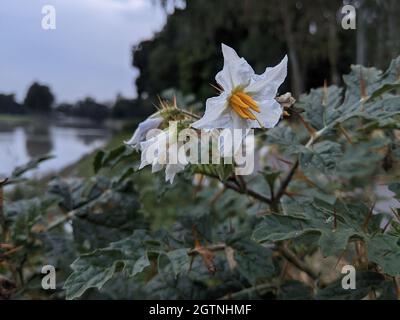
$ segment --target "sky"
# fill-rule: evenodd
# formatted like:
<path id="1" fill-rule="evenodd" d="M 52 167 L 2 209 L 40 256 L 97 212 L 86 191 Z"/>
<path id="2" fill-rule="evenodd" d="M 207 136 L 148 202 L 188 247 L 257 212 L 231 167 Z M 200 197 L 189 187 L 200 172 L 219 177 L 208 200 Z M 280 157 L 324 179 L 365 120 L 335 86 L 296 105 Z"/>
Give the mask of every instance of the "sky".
<path id="1" fill-rule="evenodd" d="M 131 47 L 142 40 L 151 38 L 153 34 L 161 29 L 165 22 L 165 15 L 162 9 L 150 0 L 1 0 L 0 17 L 0 93 L 15 93 L 18 101 L 23 99 L 29 86 L 36 81 L 50 86 L 58 102 L 71 102 L 90 95 L 99 101 L 112 101 L 118 93 L 128 97 L 136 96 L 134 80 L 138 73 L 131 65 Z M 52 5 L 56 11 L 56 30 L 46 30 L 42 29 L 42 20 L 45 16 L 41 9 L 46 5 Z"/>

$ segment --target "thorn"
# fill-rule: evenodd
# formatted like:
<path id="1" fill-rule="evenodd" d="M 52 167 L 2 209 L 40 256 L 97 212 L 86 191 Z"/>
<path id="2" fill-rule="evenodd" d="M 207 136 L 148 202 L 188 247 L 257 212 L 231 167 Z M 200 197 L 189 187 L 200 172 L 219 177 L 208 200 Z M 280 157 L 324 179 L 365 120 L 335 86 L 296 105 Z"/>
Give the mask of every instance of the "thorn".
<path id="1" fill-rule="evenodd" d="M 277 157 L 278 160 L 284 163 L 289 165 L 293 165 L 293 162 L 282 158 L 281 157 Z"/>
<path id="2" fill-rule="evenodd" d="M 350 136 L 341 124 L 339 122 L 338 127 L 341 132 L 345 137 L 347 141 L 351 144 L 353 144 L 353 142 Z"/>
<path id="3" fill-rule="evenodd" d="M 160 105 L 162 109 L 166 109 L 167 107 L 166 102 L 165 104 L 165 100 L 164 102 L 159 95 L 157 95 Z"/>
<path id="4" fill-rule="evenodd" d="M 213 88 L 217 90 L 217 92 L 222 93 L 224 90 L 218 85 L 219 84 L 215 85 L 211 83 L 208 84 L 213 87 Z"/>
<path id="5" fill-rule="evenodd" d="M 373 210 L 375 206 L 376 202 L 375 204 L 374 202 L 370 209 L 367 216 L 366 216 L 365 220 L 363 224 L 363 229 L 366 233 L 368 225 L 371 217 L 372 217 Z"/>
<path id="6" fill-rule="evenodd" d="M 158 104 L 152 103 L 152 104 L 159 112 L 161 110 L 160 106 L 156 105 Z"/>
<path id="7" fill-rule="evenodd" d="M 393 207 L 390 207 L 390 208 L 393 213 L 397 218 L 400 222 L 400 216 Z"/>
<path id="8" fill-rule="evenodd" d="M 388 227 L 391 223 L 393 219 L 394 218 L 390 219 L 389 218 L 388 222 L 387 222 L 382 230 L 382 233 L 385 233 Z"/>
<path id="9" fill-rule="evenodd" d="M 307 130 L 312 137 L 314 137 L 317 131 L 307 122 L 306 122 L 302 116 L 298 114 L 298 116 L 301 122 Z"/>
<path id="10" fill-rule="evenodd" d="M 313 187 L 318 188 L 318 185 L 316 184 L 305 175 L 301 170 L 297 170 L 296 177 L 296 179 L 304 181 L 304 182 Z"/>

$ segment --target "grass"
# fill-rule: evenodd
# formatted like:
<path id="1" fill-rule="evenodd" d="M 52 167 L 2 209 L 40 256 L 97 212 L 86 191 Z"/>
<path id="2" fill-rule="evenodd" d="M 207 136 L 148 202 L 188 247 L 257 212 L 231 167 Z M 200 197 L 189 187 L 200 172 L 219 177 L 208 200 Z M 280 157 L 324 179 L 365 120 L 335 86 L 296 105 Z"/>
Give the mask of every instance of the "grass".
<path id="1" fill-rule="evenodd" d="M 60 171 L 59 175 L 65 177 L 72 177 L 70 176 L 77 177 L 88 178 L 94 175 L 93 164 L 94 158 L 98 150 L 84 156 L 79 160 L 75 163 L 67 167 Z M 106 144 L 101 150 L 107 151 L 111 150 L 117 147 L 130 138 L 132 132 L 126 131 L 122 131 L 122 132 L 115 134 Z"/>
<path id="2" fill-rule="evenodd" d="M 0 114 L 0 122 L 5 122 L 14 124 L 17 123 L 28 123 L 32 120 L 31 119 L 30 115 L 18 115 L 4 114 Z"/>

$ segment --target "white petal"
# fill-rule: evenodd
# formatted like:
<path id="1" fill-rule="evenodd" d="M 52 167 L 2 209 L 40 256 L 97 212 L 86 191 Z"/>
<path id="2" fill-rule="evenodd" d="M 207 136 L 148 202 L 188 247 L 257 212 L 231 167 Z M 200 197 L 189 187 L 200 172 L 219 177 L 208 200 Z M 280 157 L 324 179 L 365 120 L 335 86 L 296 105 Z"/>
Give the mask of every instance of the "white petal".
<path id="1" fill-rule="evenodd" d="M 284 81 L 287 75 L 287 65 L 288 59 L 286 55 L 279 64 L 274 67 L 268 67 L 262 75 L 254 75 L 251 82 L 247 87 L 245 91 L 253 96 L 254 99 L 263 100 L 270 99 L 275 97 L 279 88 Z"/>
<path id="2" fill-rule="evenodd" d="M 274 99 L 264 101 L 263 103 L 257 102 L 261 110 L 261 112 L 255 114 L 262 123 L 265 128 L 271 128 L 275 127 L 278 123 L 282 115 L 282 108 L 278 102 Z M 252 126 L 252 128 L 259 128 L 260 126 L 257 121 L 253 121 L 255 126 Z"/>
<path id="3" fill-rule="evenodd" d="M 149 118 L 139 124 L 132 137 L 130 140 L 125 142 L 128 146 L 129 145 L 135 149 L 139 149 L 140 147 L 140 143 L 146 139 L 146 137 L 147 133 L 151 130 L 159 127 L 163 120 L 163 118 L 159 117 L 155 117 L 157 118 Z"/>
<path id="4" fill-rule="evenodd" d="M 177 164 L 168 164 L 166 167 L 165 173 L 166 181 L 169 181 L 172 185 L 175 175 L 178 173 L 184 170 L 185 169 L 185 165 Z"/>
<path id="5" fill-rule="evenodd" d="M 243 130 L 242 128 L 240 131 L 235 131 L 240 129 L 231 129 L 223 129 L 225 134 L 226 132 L 225 130 L 230 130 L 229 134 L 231 138 L 228 142 L 224 138 L 224 134 L 223 134 L 221 133 L 218 138 L 218 150 L 222 157 L 223 156 L 232 156 L 237 153 L 243 142 L 251 130 L 247 129 Z"/>
<path id="6" fill-rule="evenodd" d="M 153 161 L 152 168 L 152 173 L 158 172 L 159 171 L 163 169 L 164 167 L 164 165 L 163 164 L 159 164 L 157 160 L 157 158 L 154 163 Z"/>
<path id="7" fill-rule="evenodd" d="M 254 71 L 244 58 L 240 58 L 237 54 L 235 50 L 228 46 L 222 43 L 222 50 L 224 58 L 224 65 L 222 70 L 218 72 L 215 78 L 218 84 L 220 84 L 224 90 L 224 91 L 228 92 L 232 91 L 235 87 L 240 86 L 245 87 L 249 84 L 251 80 L 254 75 Z"/>
<path id="8" fill-rule="evenodd" d="M 193 127 L 199 129 L 225 128 L 225 125 L 229 125 L 230 117 L 227 112 L 228 104 L 227 100 L 228 98 L 227 94 L 223 93 L 219 96 L 207 99 L 206 104 L 206 109 L 204 114 L 202 118 L 191 125 Z"/>
<path id="9" fill-rule="evenodd" d="M 155 162 L 161 162 L 160 158 L 166 152 L 162 152 L 166 149 L 166 142 L 167 132 L 163 131 L 155 136 L 147 140 L 140 143 L 141 155 L 141 163 L 139 169 L 141 169 L 146 166 L 150 164 L 154 165 Z"/>
<path id="10" fill-rule="evenodd" d="M 148 159 L 147 149 L 154 143 L 154 140 L 151 139 L 140 143 L 141 155 L 141 163 L 139 167 L 139 170 L 152 163 L 153 159 Z"/>
<path id="11" fill-rule="evenodd" d="M 244 129 L 251 128 L 251 125 L 252 121 L 250 120 L 245 119 L 241 117 L 232 109 L 231 110 L 232 125 L 231 128 L 236 129 Z"/>

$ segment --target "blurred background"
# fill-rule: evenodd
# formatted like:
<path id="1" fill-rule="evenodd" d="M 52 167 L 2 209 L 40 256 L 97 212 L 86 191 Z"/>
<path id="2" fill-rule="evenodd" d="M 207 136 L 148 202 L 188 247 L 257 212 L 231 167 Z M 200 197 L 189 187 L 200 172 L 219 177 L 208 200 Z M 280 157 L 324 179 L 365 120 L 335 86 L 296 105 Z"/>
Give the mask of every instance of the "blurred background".
<path id="1" fill-rule="evenodd" d="M 15 167 L 41 155 L 52 154 L 55 158 L 44 163 L 38 172 L 42 175 L 53 173 L 88 175 L 93 152 L 100 147 L 106 148 L 129 138 L 138 122 L 151 113 L 158 102 L 158 95 L 168 97 L 176 94 L 181 104 L 200 103 L 200 109 L 207 98 L 216 94 L 210 84 L 223 65 L 220 43 L 228 44 L 248 60 L 257 72 L 262 72 L 267 65 L 274 65 L 287 53 L 289 57 L 289 76 L 281 92 L 291 91 L 297 98 L 303 93 L 324 83 L 342 85 L 341 76 L 349 71 L 352 63 L 384 69 L 400 52 L 400 2 L 396 0 L 323 1 L 319 0 L 233 0 L 227 1 L 179 0 L 3 0 L 0 10 L 0 117 L 0 176 L 8 176 Z M 56 30 L 44 30 L 41 26 L 43 5 L 53 5 L 56 11 Z M 347 4 L 353 5 L 356 10 L 356 29 L 342 29 L 342 7 Z"/>

